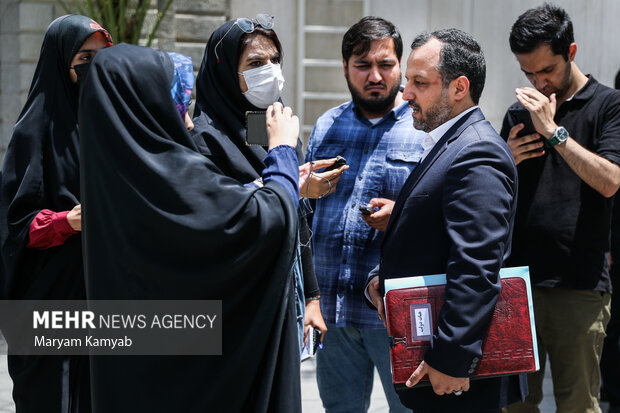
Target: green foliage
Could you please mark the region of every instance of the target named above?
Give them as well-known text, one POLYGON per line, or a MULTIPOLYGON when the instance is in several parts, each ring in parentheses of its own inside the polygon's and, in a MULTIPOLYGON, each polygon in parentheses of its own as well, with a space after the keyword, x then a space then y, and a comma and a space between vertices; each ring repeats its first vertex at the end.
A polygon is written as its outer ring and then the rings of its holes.
MULTIPOLYGON (((115 43, 125 42, 127 43, 138 44, 140 36, 150 4, 150 0, 66 0, 69 4, 62 0, 58 0, 59 3, 67 13, 77 12, 80 14, 91 17, 99 23, 110 33, 115 43)), ((166 0, 164 7, 157 10, 156 20, 154 25, 148 36, 146 45, 150 47, 153 39, 158 29, 161 22, 173 0, 166 0)))

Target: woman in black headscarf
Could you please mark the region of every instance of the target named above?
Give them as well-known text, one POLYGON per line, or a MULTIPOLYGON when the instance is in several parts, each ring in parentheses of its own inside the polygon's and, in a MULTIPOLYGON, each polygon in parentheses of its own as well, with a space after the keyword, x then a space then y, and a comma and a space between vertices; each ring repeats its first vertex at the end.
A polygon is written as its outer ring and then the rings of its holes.
POLYGON ((271 146, 263 173, 264 187, 247 188, 225 175, 208 159, 198 153, 170 95, 173 65, 167 54, 138 46, 118 45, 113 50, 100 52, 94 60, 81 96, 80 109, 84 237, 88 299, 206 299, 223 300, 223 356, 118 356, 96 357, 91 360, 91 380, 94 411, 100 412, 296 412, 301 410, 299 360, 296 344, 294 293, 290 271, 296 245, 297 221, 296 214, 298 169, 294 145, 299 129, 298 119, 278 103, 268 110, 268 129, 271 146))
MULTIPOLYGON (((111 39, 108 33, 92 19, 77 15, 67 15, 52 21, 45 34, 40 55, 27 100, 15 125, 0 174, 0 234, 1 252, 4 269, 0 283, 0 290, 4 299, 50 300, 55 299, 85 299, 80 230, 79 153, 77 115, 79 87, 91 59, 99 49, 111 45, 111 39)), ((88 411, 88 360, 82 357, 40 356, 8 356, 8 368, 14 384, 13 395, 18 412, 33 412, 88 411)))
MULTIPOLYGON (((202 63, 196 81, 196 102, 192 135, 201 152, 210 159, 226 174, 242 183, 253 182, 265 167, 264 160, 266 153, 262 147, 246 145, 245 112, 264 110, 270 104, 279 100, 284 80, 281 73, 282 48, 279 39, 273 29, 273 17, 260 13, 255 20, 243 18, 227 22, 214 31, 206 46, 202 63)), ((324 333, 327 329, 321 314, 318 299, 320 294, 313 267, 309 227, 302 211, 300 225, 301 265, 303 272, 303 287, 299 293, 306 298, 305 336, 311 326, 319 329, 324 333)), ((301 185, 301 196, 316 197, 332 193, 345 166, 328 173, 324 178, 314 176, 314 182, 310 187, 311 177, 306 185, 301 185)), ((317 161, 315 169, 331 165, 332 161, 317 161)), ((299 159, 303 159, 300 140, 297 146, 299 159)), ((298 266, 296 276, 300 273, 298 266)))

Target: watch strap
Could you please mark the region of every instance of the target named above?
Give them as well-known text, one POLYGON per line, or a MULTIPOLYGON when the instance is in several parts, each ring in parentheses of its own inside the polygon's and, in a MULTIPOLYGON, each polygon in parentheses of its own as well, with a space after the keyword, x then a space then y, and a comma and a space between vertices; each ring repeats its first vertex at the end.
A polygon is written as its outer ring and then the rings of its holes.
POLYGON ((551 148, 567 140, 568 136, 568 132, 567 131, 564 127, 560 126, 554 131, 554 132, 552 136, 548 139, 545 141, 545 145, 550 148, 551 148))

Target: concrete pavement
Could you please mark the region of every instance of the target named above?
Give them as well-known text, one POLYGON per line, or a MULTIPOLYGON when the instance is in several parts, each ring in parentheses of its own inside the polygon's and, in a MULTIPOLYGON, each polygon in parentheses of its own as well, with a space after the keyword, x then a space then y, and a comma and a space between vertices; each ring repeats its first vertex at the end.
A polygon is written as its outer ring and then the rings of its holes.
MULTIPOLYGON (((302 363, 302 396, 303 402, 302 407, 304 413, 320 413, 324 412, 316 383, 314 359, 302 363)), ((375 368, 375 373, 370 405, 368 413, 384 413, 389 411, 387 402, 382 389, 379 376, 375 368)), ((540 407, 540 413, 555 413, 555 403, 553 398, 551 378, 547 368, 546 372, 544 386, 544 399, 540 407)))
MULTIPOLYGON (((320 413, 324 412, 319 395, 315 377, 315 365, 314 358, 303 363, 301 369, 303 408, 303 413, 320 413)), ((12 387, 12 383, 7 371, 6 355, 0 355, 0 413, 14 413, 15 409, 11 395, 12 387)), ((380 384, 380 380, 378 374, 375 369, 375 374, 374 383, 369 413, 380 413, 388 411, 387 403, 380 384)), ((546 371, 544 385, 544 400, 540 407, 541 413, 555 413, 555 404, 553 399, 551 378, 548 367, 546 371)), ((6 343, 0 338, 0 354, 6 354, 6 343)), ((607 406, 602 405, 604 413, 607 406)))
POLYGON ((12 386, 12 382, 8 374, 6 351, 7 353, 6 343, 0 332, 0 413, 15 413, 15 407, 11 397, 12 386))

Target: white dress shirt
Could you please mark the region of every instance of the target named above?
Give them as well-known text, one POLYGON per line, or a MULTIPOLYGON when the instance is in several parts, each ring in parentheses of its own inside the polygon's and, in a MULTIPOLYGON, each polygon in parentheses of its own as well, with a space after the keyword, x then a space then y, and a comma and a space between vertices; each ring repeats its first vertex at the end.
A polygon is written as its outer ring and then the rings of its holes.
POLYGON ((442 124, 428 133, 424 139, 423 138, 422 144, 424 151, 420 160, 421 163, 425 157, 447 131, 461 118, 466 114, 479 107, 480 106, 473 106, 447 121, 442 124))

